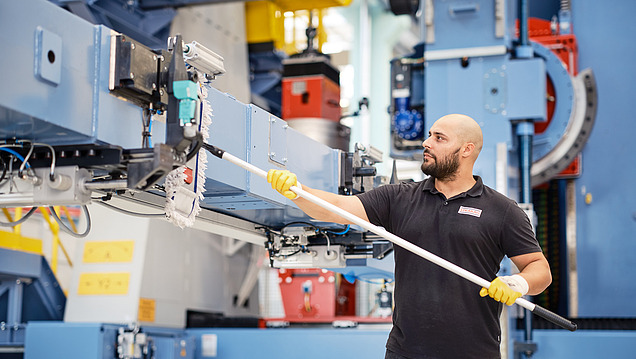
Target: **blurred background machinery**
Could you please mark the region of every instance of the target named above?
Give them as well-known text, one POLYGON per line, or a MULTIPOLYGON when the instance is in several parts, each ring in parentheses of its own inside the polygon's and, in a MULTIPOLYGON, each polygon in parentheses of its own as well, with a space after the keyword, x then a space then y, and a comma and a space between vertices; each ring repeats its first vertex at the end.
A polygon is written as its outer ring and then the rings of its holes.
POLYGON ((553 284, 533 301, 576 322, 581 330, 565 333, 512 307, 503 317, 502 357, 629 357, 636 327, 633 287, 625 284, 634 275, 633 242, 636 224, 634 189, 629 179, 636 175, 625 147, 631 138, 631 122, 624 120, 635 90, 628 61, 635 49, 621 45, 621 37, 636 33, 629 16, 635 5, 627 0, 616 4, 546 0, 314 1, 310 3, 291 1, 56 1, 28 0, 0 4, 0 37, 7 50, 0 53, 0 141, 0 204, 7 219, 0 234, 0 358, 108 358, 375 357, 382 358, 390 324, 392 280, 392 245, 355 227, 312 221, 261 179, 199 151, 201 141, 211 143, 262 168, 286 168, 298 174, 302 184, 348 196, 389 182, 420 180, 421 143, 433 121, 447 113, 467 113, 479 121, 486 139, 475 170, 485 183, 519 202, 531 217, 554 276, 553 284), (335 8, 352 29, 350 49, 336 53, 326 49, 326 14, 335 8))

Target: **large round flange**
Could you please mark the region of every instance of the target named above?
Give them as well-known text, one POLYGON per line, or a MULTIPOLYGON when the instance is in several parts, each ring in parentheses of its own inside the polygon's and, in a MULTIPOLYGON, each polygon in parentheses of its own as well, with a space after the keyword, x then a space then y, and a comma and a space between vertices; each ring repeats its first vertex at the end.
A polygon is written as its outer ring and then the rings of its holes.
POLYGON ((541 45, 533 42, 532 44, 535 54, 544 59, 546 64, 546 71, 554 86, 556 102, 553 116, 551 121, 543 133, 534 135, 533 144, 533 162, 531 170, 531 185, 535 186, 543 183, 553 178, 565 169, 580 152, 583 148, 588 139, 595 120, 597 101, 596 85, 593 73, 590 68, 580 72, 576 77, 572 78, 557 56, 548 49, 541 45))

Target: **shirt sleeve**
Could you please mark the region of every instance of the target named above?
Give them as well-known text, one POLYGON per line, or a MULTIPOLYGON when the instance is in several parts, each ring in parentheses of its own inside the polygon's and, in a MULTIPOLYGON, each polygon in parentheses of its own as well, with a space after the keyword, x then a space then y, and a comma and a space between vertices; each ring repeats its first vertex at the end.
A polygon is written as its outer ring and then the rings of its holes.
POLYGON ((514 256, 542 251, 540 246, 535 236, 530 220, 526 214, 516 203, 512 202, 509 206, 502 222, 502 245, 504 252, 509 258, 514 256))
POLYGON ((372 224, 383 227, 391 232, 390 224, 391 202, 391 198, 395 197, 391 194, 395 192, 396 186, 394 185, 385 185, 357 195, 355 195, 359 198, 363 205, 369 220, 372 224))

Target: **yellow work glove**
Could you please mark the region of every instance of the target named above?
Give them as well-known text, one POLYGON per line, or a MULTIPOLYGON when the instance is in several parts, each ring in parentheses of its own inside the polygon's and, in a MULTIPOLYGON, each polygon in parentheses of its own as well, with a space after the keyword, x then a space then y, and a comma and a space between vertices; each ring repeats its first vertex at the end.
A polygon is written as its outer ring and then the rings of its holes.
POLYGON ((267 177, 267 181, 271 184, 272 188, 276 190, 286 197, 290 199, 295 199, 299 196, 289 189, 293 186, 300 188, 302 188, 295 174, 287 170, 276 170, 272 169, 268 171, 267 177))
POLYGON ((497 301, 504 303, 509 306, 514 304, 515 300, 528 293, 529 286, 526 280, 521 275, 515 274, 517 275, 498 277, 491 282, 489 289, 482 287, 480 291, 480 296, 484 297, 488 295, 497 301))

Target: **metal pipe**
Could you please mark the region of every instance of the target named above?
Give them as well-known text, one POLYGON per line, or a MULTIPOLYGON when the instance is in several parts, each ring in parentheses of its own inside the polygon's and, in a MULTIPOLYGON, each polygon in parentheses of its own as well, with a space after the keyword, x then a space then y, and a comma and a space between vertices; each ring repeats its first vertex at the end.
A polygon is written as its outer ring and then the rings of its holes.
POLYGON ((531 173, 532 157, 532 145, 534 129, 532 121, 525 121, 517 124, 517 133, 519 144, 519 156, 520 178, 520 203, 532 203, 531 173))
POLYGON ((127 180, 111 180, 109 181, 88 182, 84 183, 84 187, 89 190, 113 189, 127 189, 127 180))
POLYGON ((519 13, 519 30, 520 46, 528 46, 529 42, 528 35, 528 4, 527 0, 520 0, 519 5, 520 6, 519 13))
MULTIPOLYGON (((534 130, 534 125, 532 121, 524 121, 517 124, 516 132, 518 137, 519 170, 520 172, 520 199, 519 203, 524 203, 528 204, 532 203, 531 173, 532 157, 532 145, 534 130)), ((525 310, 524 315, 524 338, 527 343, 532 342, 532 317, 529 310, 525 310)), ((532 353, 526 352, 527 357, 530 357, 532 353)))
MULTIPOLYGON (((368 0, 361 0, 359 7, 359 29, 358 34, 359 58, 358 60, 360 65, 358 73, 360 76, 360 98, 371 98, 371 86, 370 79, 372 78, 371 63, 372 54, 371 50, 372 36, 372 23, 368 0)), ((359 115, 361 132, 360 141, 366 144, 370 143, 371 135, 371 116, 367 105, 361 106, 359 115)))

